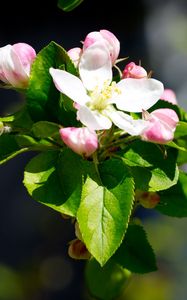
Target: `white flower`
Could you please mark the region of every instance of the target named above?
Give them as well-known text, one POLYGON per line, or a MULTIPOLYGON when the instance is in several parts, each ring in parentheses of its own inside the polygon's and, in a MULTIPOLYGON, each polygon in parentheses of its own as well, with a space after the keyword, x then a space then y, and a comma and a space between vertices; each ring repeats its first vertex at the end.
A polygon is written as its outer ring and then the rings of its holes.
POLYGON ((145 78, 141 79, 136 79, 130 78, 124 79, 117 83, 112 82, 112 66, 109 52, 104 43, 100 42, 96 42, 85 50, 82 55, 80 60, 79 67, 80 79, 77 77, 65 71, 52 68, 50 68, 50 73, 57 89, 78 104, 77 116, 80 121, 91 130, 99 130, 108 129, 112 126, 112 122, 118 127, 131 135, 139 135, 144 131, 147 125, 147 122, 143 120, 135 120, 127 114, 119 110, 130 112, 141 112, 148 109, 158 101, 163 92, 163 84, 157 80, 145 78), (119 109, 117 111, 114 105, 119 109))

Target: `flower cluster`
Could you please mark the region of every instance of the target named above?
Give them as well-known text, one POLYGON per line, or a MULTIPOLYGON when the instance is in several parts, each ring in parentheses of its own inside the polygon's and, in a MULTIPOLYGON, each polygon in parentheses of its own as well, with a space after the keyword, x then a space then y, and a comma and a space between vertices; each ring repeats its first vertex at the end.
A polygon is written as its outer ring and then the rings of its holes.
MULTIPOLYGON (((120 43, 113 33, 107 30, 101 30, 98 32, 92 32, 87 35, 83 43, 82 49, 77 47, 69 50, 68 53, 79 73, 79 77, 75 76, 64 70, 50 68, 50 73, 57 89, 72 100, 77 111, 77 119, 86 127, 74 128, 64 128, 60 130, 60 135, 65 144, 69 146, 75 152, 88 156, 92 154, 98 147, 98 143, 95 131, 110 129, 113 125, 132 136, 141 136, 143 140, 159 143, 167 143, 173 139, 175 128, 179 120, 177 115, 174 110, 168 109, 161 109, 153 111, 150 114, 146 111, 150 108, 160 99, 166 100, 176 104, 176 99, 173 91, 168 89, 164 90, 163 85, 160 81, 150 78, 143 67, 132 62, 127 64, 121 73, 118 82, 113 80, 112 68, 118 61, 118 57, 120 50, 120 43), (142 113, 142 117, 134 119, 129 113, 142 113)), ((36 55, 35 50, 30 46, 24 43, 19 43, 12 46, 8 45, 0 49, 0 78, 3 83, 18 88, 22 88, 27 87, 29 79, 30 69, 36 55)))
MULTIPOLYGON (((93 131, 110 129, 113 124, 124 132, 134 136, 140 135, 144 140, 161 143, 166 143, 172 140, 176 125, 178 121, 178 117, 174 110, 168 109, 162 109, 156 110, 150 114, 146 111, 151 108, 160 98, 167 99, 166 93, 161 82, 155 79, 150 78, 144 68, 132 62, 126 65, 118 82, 113 81, 112 68, 117 62, 120 48, 120 44, 117 38, 110 32, 106 30, 102 30, 99 32, 92 32, 87 35, 83 43, 83 47, 70 49, 68 53, 70 57, 73 61, 79 72, 80 78, 70 74, 66 71, 52 68, 50 68, 50 73, 57 89, 74 101, 74 105, 77 110, 77 119, 90 130, 90 138, 84 128, 81 129, 83 137, 85 131, 85 150, 81 145, 83 139, 79 140, 80 128, 69 131, 69 138, 61 132, 61 136, 65 143, 75 151, 80 154, 80 148, 83 154, 87 152, 87 139, 94 138, 93 131), (142 118, 135 119, 126 112, 142 113, 142 118), (75 144, 75 134, 77 141, 77 151, 75 144)), ((97 147, 97 143, 95 143, 95 150, 97 147)), ((89 152, 91 155, 94 150, 92 146, 93 151, 89 152)), ((88 141, 88 149, 90 143, 88 141)))
POLYGON ((87 34, 81 47, 76 47, 67 51, 53 41, 37 54, 31 46, 24 43, 10 45, 0 48, 0 79, 2 88, 11 88, 25 95, 23 105, 11 114, 0 117, 0 163, 4 163, 21 153, 29 151, 41 152, 26 165, 24 176, 24 184, 30 194, 34 199, 72 219, 75 225, 75 238, 70 242, 68 252, 71 257, 78 259, 95 259, 102 266, 112 257, 111 263, 115 268, 122 267, 132 272, 143 273, 155 270, 156 266, 154 255, 146 237, 143 227, 135 223, 135 213, 140 205, 147 209, 155 209, 164 214, 177 217, 187 216, 187 194, 186 190, 187 176, 185 172, 179 170, 178 166, 187 163, 187 113, 179 106, 175 93, 169 89, 165 89, 160 81, 151 77, 152 72, 147 72, 141 65, 119 58, 120 42, 114 34, 107 30, 101 30, 87 34), (143 248, 148 261, 141 261, 141 247, 143 248), (175 200, 180 194, 180 202, 175 200))

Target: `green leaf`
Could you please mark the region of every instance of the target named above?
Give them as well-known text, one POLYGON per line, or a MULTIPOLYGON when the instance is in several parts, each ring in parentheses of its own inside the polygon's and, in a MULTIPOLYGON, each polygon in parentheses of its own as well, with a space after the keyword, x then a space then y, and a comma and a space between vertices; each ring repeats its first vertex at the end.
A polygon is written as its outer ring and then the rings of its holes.
POLYGON ((161 168, 156 168, 151 170, 138 167, 135 167, 131 168, 131 172, 133 177, 135 181, 136 189, 140 189, 146 191, 158 191, 165 190, 176 184, 178 180, 179 172, 179 171, 176 165, 174 165, 174 171, 172 168, 173 166, 171 165, 171 171, 168 164, 168 167, 166 163, 163 163, 166 165, 161 168))
POLYGON ((66 51, 59 45, 54 42, 52 42, 40 51, 37 56, 32 66, 30 78, 29 85, 27 93, 27 103, 29 111, 34 121, 46 120, 51 121, 56 120, 63 121, 63 116, 61 116, 61 112, 59 109, 59 93, 54 84, 51 76, 49 72, 50 67, 59 68, 63 64, 65 69, 70 73, 77 75, 77 72, 74 65, 68 55, 66 51))
POLYGON ((63 197, 66 201, 63 205, 63 213, 74 216, 76 215, 80 202, 81 198, 82 184, 83 180, 84 172, 83 166, 84 162, 81 157, 70 150, 66 149, 60 154, 59 161, 57 168, 58 176, 61 187, 64 197, 63 197))
POLYGON ((164 100, 160 100, 156 102, 156 104, 149 109, 149 112, 151 112, 157 109, 163 108, 167 108, 172 109, 176 112, 180 119, 181 120, 183 120, 185 118, 185 114, 186 112, 181 108, 177 105, 173 104, 170 102, 164 100))
POLYGON ((177 149, 181 151, 185 151, 186 153, 187 149, 184 147, 180 146, 173 141, 172 141, 168 143, 167 142, 167 146, 177 149))
POLYGON ((59 110, 60 114, 59 119, 63 125, 64 127, 68 127, 72 126, 81 127, 82 125, 77 119, 76 115, 77 111, 73 105, 73 101, 65 95, 64 94, 60 94, 59 103, 59 110))
POLYGON ((82 0, 58 0, 58 7, 63 10, 67 12, 72 10, 82 3, 84 1, 82 0))
POLYGON ((149 109, 149 112, 151 112, 157 109, 163 108, 167 108, 172 109, 176 112, 180 120, 181 121, 185 121, 183 122, 187 121, 187 112, 181 107, 177 105, 175 105, 167 101, 163 100, 159 100, 156 104, 149 109))
POLYGON ((186 163, 187 163, 187 137, 185 136, 183 136, 177 139, 177 145, 180 145, 178 146, 182 148, 183 149, 179 149, 178 154, 177 161, 178 165, 182 165, 186 163), (185 148, 185 152, 184 150, 185 148))
POLYGON ((18 129, 20 133, 21 130, 29 130, 31 127, 33 123, 28 112, 26 108, 24 107, 19 111, 11 115, 3 117, 0 117, 0 121, 4 123, 4 124, 12 127, 14 131, 18 129))
POLYGON ((169 189, 165 191, 159 193, 160 197, 160 201, 156 208, 159 212, 163 213, 163 214, 175 217, 187 217, 187 174, 181 171, 180 172, 179 179, 177 184, 169 189))
POLYGON ((173 185, 177 183, 179 173, 178 168, 176 163, 177 157, 177 149, 168 148, 166 147, 162 148, 155 144, 141 141, 137 141, 132 144, 129 147, 126 151, 120 152, 125 163, 131 167, 131 172, 135 180, 136 188, 143 190, 157 191, 167 189, 173 185))
POLYGON ((151 247, 147 239, 146 233, 142 227, 138 225, 129 225, 123 242, 113 257, 114 261, 124 268, 126 268, 132 272, 137 273, 146 273, 150 272, 155 271, 157 270, 155 256, 151 247))
POLYGON ((15 140, 19 146, 21 148, 25 148, 29 151, 39 151, 54 150, 59 149, 59 146, 55 145, 54 144, 53 142, 43 139, 37 140, 32 137, 28 135, 24 135, 18 134, 19 135, 15 135, 15 140))
POLYGON ((98 177, 98 183, 89 177, 88 176, 83 187, 81 201, 77 216, 83 239, 87 247, 90 252, 102 266, 105 264, 118 248, 125 234, 131 212, 134 196, 134 182, 128 171, 121 160, 116 159, 112 159, 105 162, 99 166, 101 180, 100 183, 98 177))
POLYGON ((179 138, 180 137, 187 136, 187 122, 179 122, 177 125, 175 133, 175 139, 179 138))
POLYGON ((6 134, 4 134, 0 136, 0 164, 2 164, 6 162, 17 155, 24 152, 28 151, 28 149, 26 148, 20 148, 16 140, 14 135, 6 134))
POLYGON ((15 141, 16 141, 20 148, 25 147, 30 147, 37 146, 38 144, 38 142, 32 137, 27 135, 23 135, 17 134, 19 135, 15 135, 15 141))
MULTIPOLYGON (((175 137, 174 141, 170 142, 169 145, 170 146, 172 146, 178 149, 178 156, 177 161, 178 165, 182 165, 186 163, 187 163, 187 123, 185 122, 179 122, 176 129, 175 133, 175 137)), ((187 119, 187 113, 186 115, 186 121, 187 119)))
POLYGON ((75 216, 79 205, 81 195, 82 179, 82 161, 81 157, 77 155, 68 149, 62 152, 52 151, 44 152, 35 157, 30 161, 26 167, 24 175, 24 184, 27 189, 29 193, 35 200, 52 208, 60 212, 71 216, 75 216))
POLYGON ((134 166, 149 167, 153 166, 153 161, 155 158, 155 154, 157 155, 159 152, 159 156, 161 154, 159 149, 158 148, 153 146, 151 143, 136 142, 131 145, 131 147, 127 150, 129 151, 124 152, 123 157, 125 163, 130 166, 134 166), (154 147, 154 151, 153 149, 154 147))
POLYGON ((52 122, 44 121, 40 121, 33 124, 32 131, 35 137, 40 138, 46 138, 56 136, 54 135, 59 135, 59 131, 60 127, 58 124, 52 122))
POLYGON ((3 122, 10 123, 8 122, 13 122, 15 119, 15 115, 13 114, 14 115, 9 115, 4 117, 0 117, 0 121, 3 122))
POLYGON ((154 167, 156 165, 154 164, 162 163, 165 158, 164 156, 165 154, 165 150, 162 146, 160 147, 159 145, 152 143, 139 140, 135 140, 131 145, 122 152, 119 152, 122 154, 126 164, 130 166, 150 167, 154 167))
POLYGON ((122 268, 117 264, 113 261, 111 260, 103 267, 101 267, 95 259, 92 259, 87 263, 85 272, 86 280, 87 285, 90 293, 92 295, 98 299, 105 300, 109 300, 116 299, 121 293, 124 287, 124 285, 128 283, 128 280, 131 274, 129 271, 122 268))
POLYGON ((186 122, 187 122, 187 114, 186 110, 182 109, 184 108, 178 107, 180 115, 180 120, 186 122))

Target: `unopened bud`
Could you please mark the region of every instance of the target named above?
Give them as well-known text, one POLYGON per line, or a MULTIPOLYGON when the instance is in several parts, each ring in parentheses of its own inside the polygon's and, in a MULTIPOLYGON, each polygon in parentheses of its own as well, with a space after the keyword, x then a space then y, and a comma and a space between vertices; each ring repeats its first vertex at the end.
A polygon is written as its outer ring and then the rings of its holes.
POLYGON ((170 89, 164 89, 164 93, 161 95, 160 99, 163 100, 167 101, 173 104, 177 105, 177 100, 176 95, 174 91, 170 89))
POLYGON ((115 64, 115 62, 119 54, 120 49, 120 45, 119 41, 113 33, 107 30, 99 30, 101 31, 97 31, 89 33, 86 37, 83 43, 83 51, 87 48, 94 44, 94 43, 103 41, 108 50, 109 51, 112 64, 115 64))
POLYGON ((60 135, 64 143, 75 152, 80 155, 84 155, 87 157, 94 153, 98 147, 98 142, 97 135, 94 131, 90 131, 88 128, 84 127, 79 128, 71 127, 66 127, 68 128, 64 128, 60 129, 60 135))
POLYGON ((82 49, 78 47, 76 47, 71 49, 67 52, 69 56, 73 62, 76 67, 77 67, 82 53, 82 49))
POLYGON ((79 260, 82 259, 88 259, 92 256, 91 255, 87 249, 84 243, 78 239, 74 239, 76 240, 71 241, 68 249, 68 253, 71 258, 79 260))
POLYGON ((130 62, 132 63, 127 64, 123 72, 122 78, 131 78, 140 79, 146 77, 147 77, 147 73, 145 69, 142 67, 138 65, 137 66, 134 62, 130 62))
POLYGON ((150 113, 150 114, 146 112, 143 112, 143 117, 147 122, 147 127, 144 131, 141 136, 143 140, 157 143, 164 144, 169 142, 173 140, 176 127, 179 120, 178 116, 174 110, 165 108, 166 109, 158 109, 150 113))
POLYGON ((135 197, 138 202, 144 207, 150 209, 151 209, 155 208, 157 204, 158 204, 160 200, 160 196, 155 192, 142 191, 138 190, 137 189, 135 197))
POLYGON ((4 82, 6 84, 11 85, 18 88, 26 88, 28 84, 30 72, 31 65, 33 62, 36 56, 35 50, 29 45, 25 43, 16 43, 18 44, 3 46, 5 47, 0 48, 0 80, 4 82))

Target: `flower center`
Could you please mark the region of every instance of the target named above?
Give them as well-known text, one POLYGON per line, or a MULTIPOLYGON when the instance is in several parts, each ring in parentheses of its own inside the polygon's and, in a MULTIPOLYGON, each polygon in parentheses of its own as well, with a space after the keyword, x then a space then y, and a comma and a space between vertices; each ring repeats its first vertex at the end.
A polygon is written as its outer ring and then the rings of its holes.
POLYGON ((96 110, 101 111, 105 109, 110 104, 108 100, 112 98, 112 97, 115 93, 120 94, 121 92, 121 90, 117 87, 116 82, 112 82, 111 85, 108 85, 108 82, 105 82, 101 91, 97 85, 94 90, 89 94, 91 98, 92 101, 89 103, 89 107, 93 110, 96 110))

